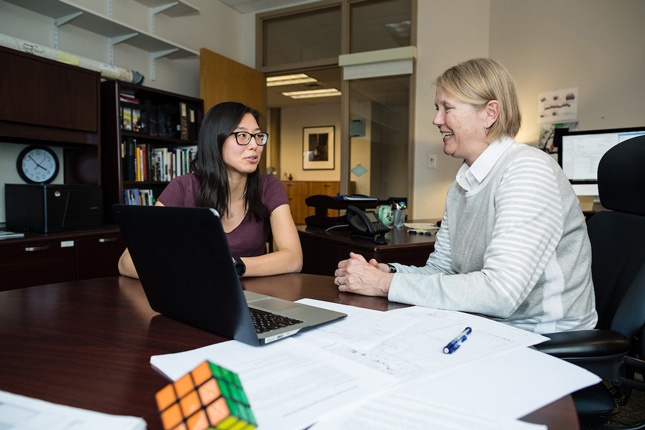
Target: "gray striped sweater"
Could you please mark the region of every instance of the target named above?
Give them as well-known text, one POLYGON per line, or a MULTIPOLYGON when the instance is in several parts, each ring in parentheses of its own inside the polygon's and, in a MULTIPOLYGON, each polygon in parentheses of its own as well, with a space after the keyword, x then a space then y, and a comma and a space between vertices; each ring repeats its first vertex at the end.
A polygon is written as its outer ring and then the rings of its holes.
POLYGON ((435 249, 424 267, 396 265, 398 271, 392 280, 388 298, 393 301, 437 308, 479 313, 523 329, 541 333, 593 328, 597 320, 591 272, 591 251, 584 218, 577 198, 559 166, 551 157, 530 146, 512 142, 479 185, 467 192, 455 181, 449 189, 441 228, 437 235, 435 249))

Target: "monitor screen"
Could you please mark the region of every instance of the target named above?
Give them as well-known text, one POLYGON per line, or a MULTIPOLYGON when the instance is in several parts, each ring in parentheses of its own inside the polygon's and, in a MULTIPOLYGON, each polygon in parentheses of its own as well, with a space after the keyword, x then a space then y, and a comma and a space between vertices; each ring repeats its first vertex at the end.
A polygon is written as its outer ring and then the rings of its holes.
POLYGON ((597 195, 597 169, 601 158, 610 148, 623 141, 641 135, 645 135, 645 127, 582 131, 571 131, 563 128, 555 129, 554 140, 554 145, 557 149, 559 163, 565 174, 572 184, 577 195, 597 195))

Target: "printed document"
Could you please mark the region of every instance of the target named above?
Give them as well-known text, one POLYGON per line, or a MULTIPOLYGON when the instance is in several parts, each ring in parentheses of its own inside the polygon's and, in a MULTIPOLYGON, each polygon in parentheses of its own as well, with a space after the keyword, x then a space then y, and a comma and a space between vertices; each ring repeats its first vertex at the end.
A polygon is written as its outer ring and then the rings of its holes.
POLYGON ((490 416, 482 416, 471 412, 468 407, 460 409, 456 407, 433 403, 422 398, 398 393, 387 392, 355 403, 350 406, 339 411, 335 411, 321 418, 310 430, 336 430, 340 429, 363 430, 390 430, 395 429, 418 430, 501 430, 547 430, 546 426, 526 423, 521 421, 490 416))
POLYGON ((53 430, 83 429, 102 430, 111 430, 115 429, 128 430, 146 430, 146 423, 142 418, 126 416, 111 415, 48 402, 6 392, 0 390, 0 428, 13 429, 38 430, 42 429, 53 430))
POLYGON ((349 306, 309 299, 304 299, 297 302, 347 313, 348 318, 314 330, 304 332, 296 337, 300 341, 395 377, 401 380, 414 378, 423 375, 435 375, 445 371, 450 371, 461 365, 476 362, 489 357, 540 343, 546 340, 544 336, 499 323, 486 318, 454 311, 446 311, 416 306, 383 312, 354 308, 349 306), (454 354, 443 354, 443 347, 466 327, 472 327, 472 332, 467 341, 454 354), (367 345, 356 340, 359 334, 366 336, 374 347, 370 349, 360 348, 367 345), (371 326, 377 327, 373 321, 374 317, 382 322, 378 327, 386 327, 390 325, 389 329, 370 330, 371 326))
POLYGON ((151 364, 172 380, 176 380, 206 360, 217 364, 238 374, 253 411, 261 430, 274 429, 302 429, 312 424, 318 416, 368 395, 396 382, 394 378, 301 343, 291 337, 261 347, 251 346, 235 341, 229 341, 187 352, 151 357, 151 364))
MULTIPOLYGON (((512 421, 572 392, 598 382, 598 377, 574 365, 527 348, 543 341, 545 337, 474 315, 419 307, 409 307, 383 312, 308 299, 299 302, 347 313, 347 318, 262 347, 250 346, 234 340, 182 353, 153 356, 150 363, 172 380, 176 380, 207 359, 239 374, 260 429, 299 430, 322 420, 313 430, 330 428, 326 422, 345 423, 341 410, 371 396, 392 396, 378 400, 396 403, 412 398, 419 408, 449 407, 445 414, 458 414, 452 419, 443 415, 441 419, 456 425, 445 429, 493 428, 528 429, 527 425, 512 421), (443 347, 466 328, 473 329, 466 341, 453 354, 443 354, 443 347), (454 412, 462 404, 469 405, 466 412, 454 412), (474 426, 470 420, 483 420, 474 426)), ((353 424, 336 428, 380 428, 353 426, 357 421, 348 421, 353 424)), ((362 413, 348 419, 368 419, 362 413)))

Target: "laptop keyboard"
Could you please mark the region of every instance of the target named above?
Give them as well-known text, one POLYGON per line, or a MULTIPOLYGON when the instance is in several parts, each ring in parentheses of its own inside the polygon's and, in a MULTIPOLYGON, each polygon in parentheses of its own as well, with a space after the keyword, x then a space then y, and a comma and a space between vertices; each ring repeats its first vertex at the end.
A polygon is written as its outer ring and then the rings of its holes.
POLYGON ((251 312, 252 319, 257 333, 263 333, 268 331, 301 323, 302 321, 265 311, 253 308, 249 308, 251 312))

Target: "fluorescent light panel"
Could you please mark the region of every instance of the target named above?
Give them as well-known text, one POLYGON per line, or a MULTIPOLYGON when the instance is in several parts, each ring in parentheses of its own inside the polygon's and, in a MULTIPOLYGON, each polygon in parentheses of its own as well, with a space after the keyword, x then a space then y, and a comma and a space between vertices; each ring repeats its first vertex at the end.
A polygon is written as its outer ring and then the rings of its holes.
POLYGON ((317 80, 305 74, 296 74, 292 75, 288 75, 267 77, 266 82, 267 87, 298 84, 307 83, 317 82, 317 80))
POLYGON ((333 87, 329 89, 324 89, 303 91, 287 92, 283 92, 282 95, 290 97, 294 99, 313 98, 319 97, 340 96, 341 92, 333 87))

